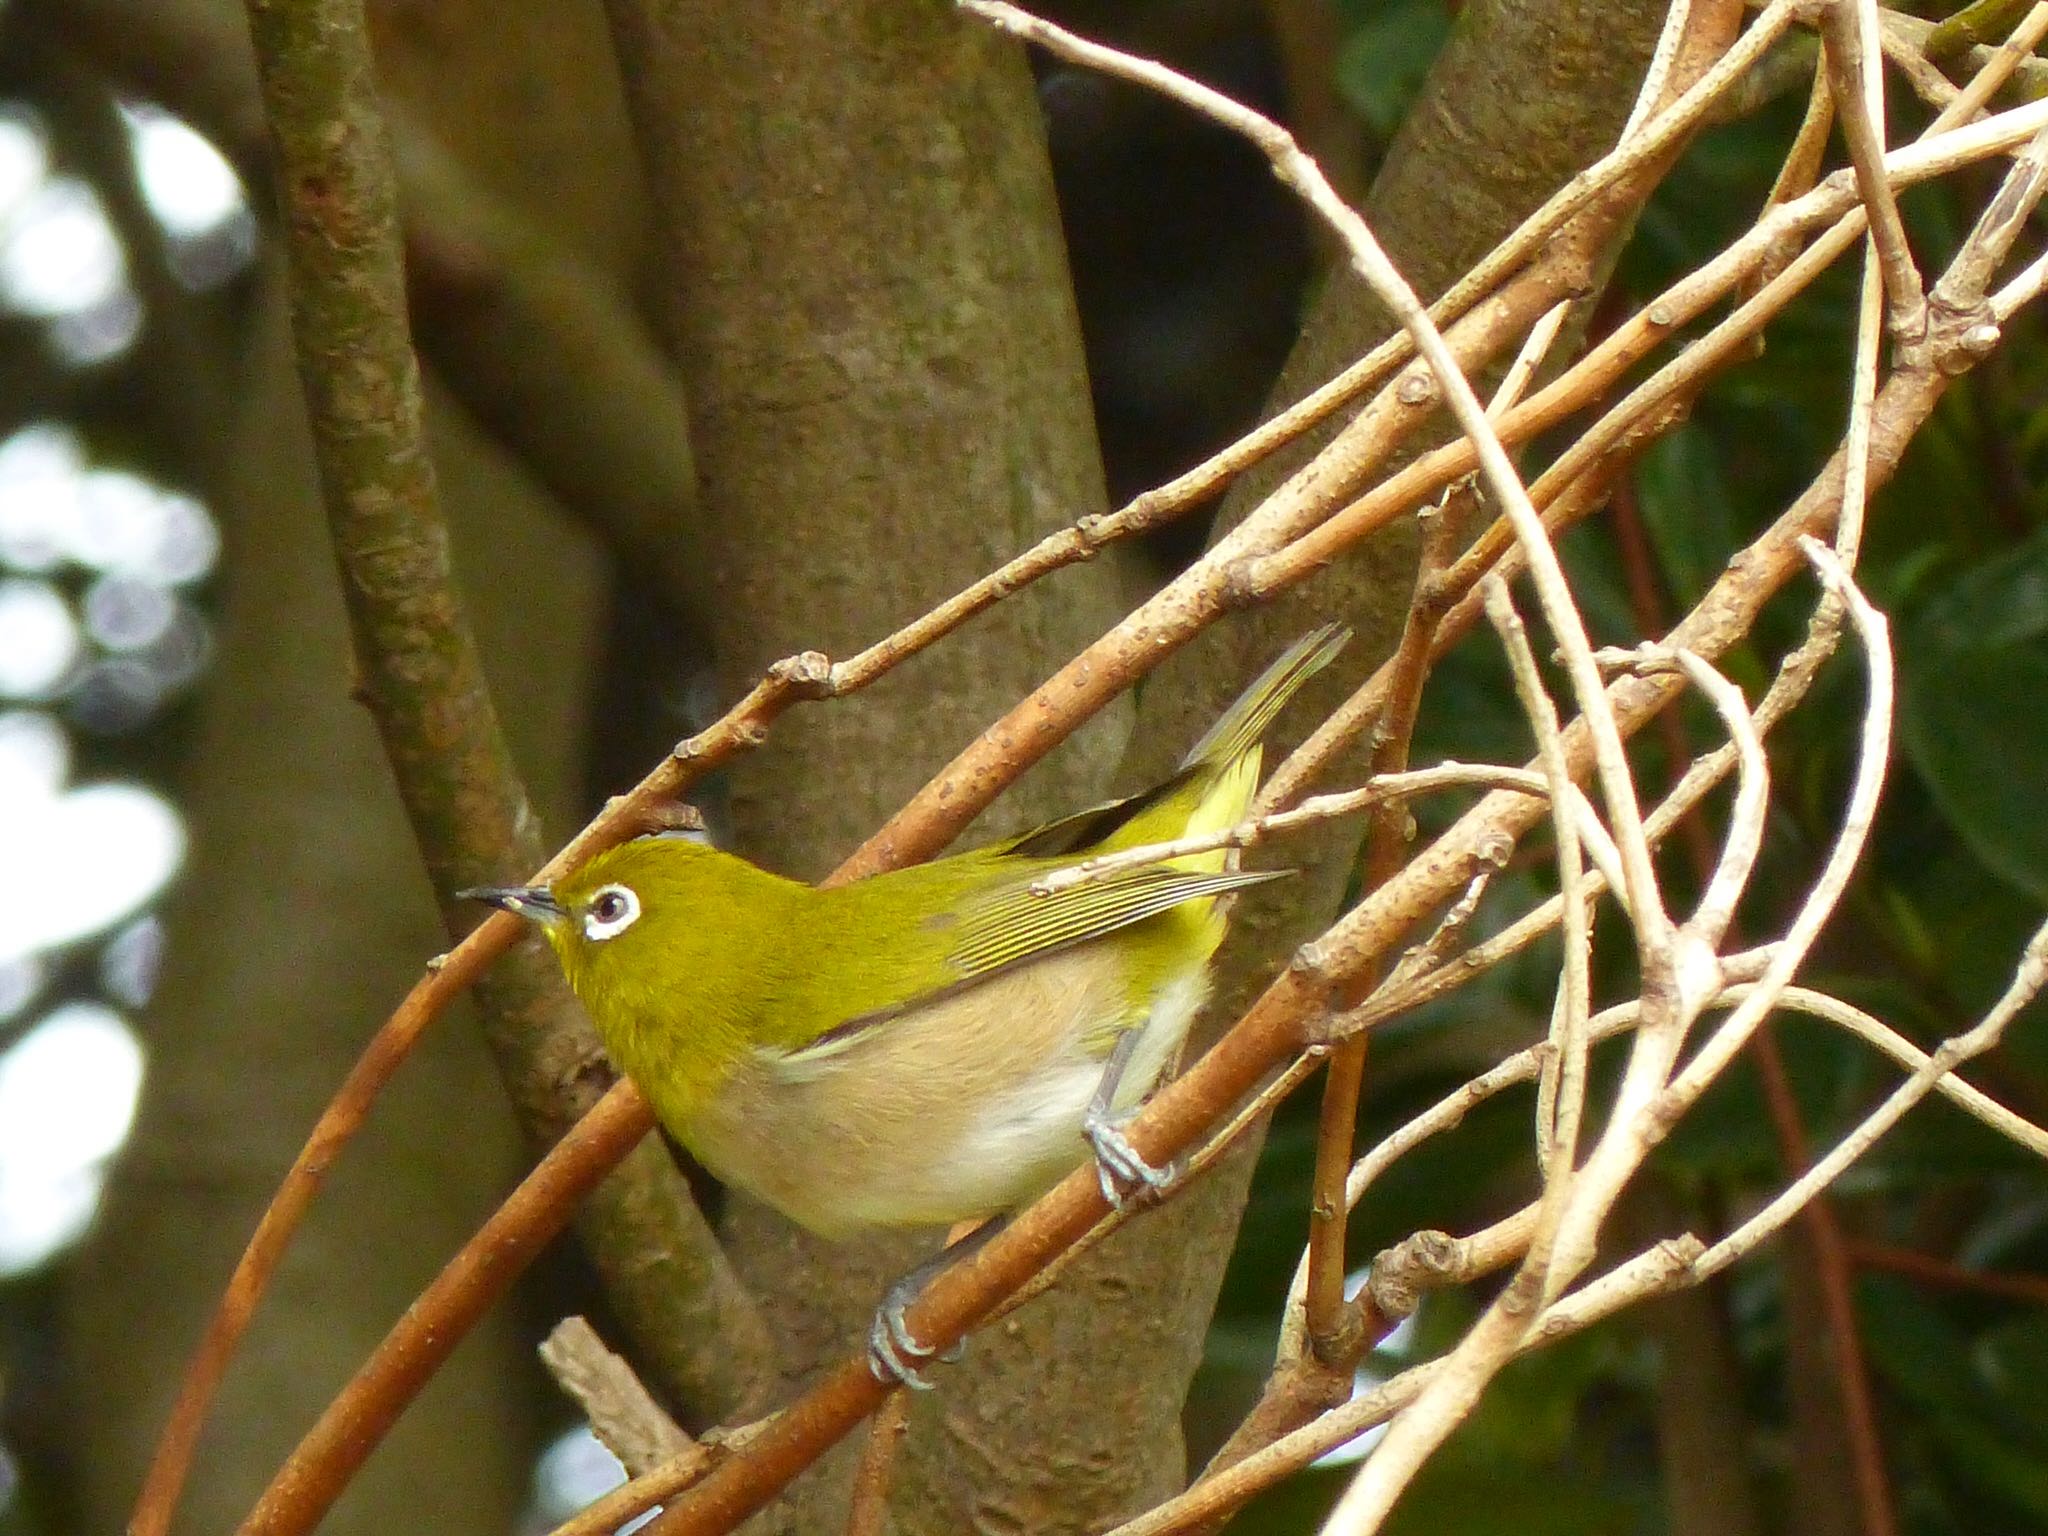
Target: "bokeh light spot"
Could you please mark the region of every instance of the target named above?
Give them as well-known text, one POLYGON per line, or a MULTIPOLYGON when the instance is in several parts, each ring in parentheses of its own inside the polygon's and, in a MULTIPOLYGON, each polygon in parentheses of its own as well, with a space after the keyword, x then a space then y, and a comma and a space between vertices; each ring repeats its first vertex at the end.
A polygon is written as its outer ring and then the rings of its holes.
POLYGON ((152 104, 133 104, 124 109, 140 186, 148 205, 167 233, 188 239, 209 234, 242 211, 247 206, 241 182, 224 157, 208 140, 177 117, 152 104))
POLYGON ((19 313, 44 318, 84 311, 107 302, 125 287, 126 263, 121 245, 93 188, 78 178, 62 176, 46 179, 22 199, 0 242, 0 299, 19 313))
POLYGON ((124 285, 116 288, 101 302, 51 318, 46 335, 55 353, 73 367, 86 368, 117 356, 131 346, 141 333, 144 311, 139 297, 124 285))
POLYGON ((132 1123, 144 1070, 142 1045, 117 1012, 98 1004, 73 1003, 52 1012, 0 1055, 0 1273, 15 1273, 33 1267, 78 1236, 90 1220, 102 1184, 105 1161, 121 1146, 132 1123))
POLYGON ((131 1008, 141 1008, 153 993, 161 970, 164 948, 164 929, 161 920, 153 914, 136 920, 110 940, 101 957, 101 985, 106 992, 131 1008))
POLYGON ((31 113, 18 107, 0 108, 0 223, 13 220, 26 199, 43 183, 49 172, 48 142, 38 121, 31 113))
POLYGON ((154 644, 168 631, 177 614, 177 600, 161 586, 129 577, 108 575, 93 583, 86 593, 82 604, 86 631, 98 644, 115 651, 135 651, 154 644))
POLYGON ((11 1019, 22 1011, 36 997, 42 986, 46 969, 38 956, 19 956, 0 964, 0 1022, 11 1019))
POLYGON ((160 892, 182 861, 186 839, 180 818, 159 795, 135 783, 100 783, 62 792, 10 797, 0 803, 0 846, 9 849, 10 864, 21 876, 0 883, 0 961, 86 939, 123 920, 160 892))
POLYGON ((70 675, 80 656, 81 642, 77 623, 62 595, 44 582, 26 579, 0 580, 0 696, 22 699, 48 696, 70 675))
MULTIPOLYGON (((579 1426, 560 1435, 545 1448, 535 1465, 533 1511, 546 1528, 557 1526, 626 1480, 625 1469, 613 1454, 594 1437, 587 1427, 579 1426)), ((619 1536, 624 1536, 654 1518, 652 1511, 619 1528, 619 1536)))
POLYGON ((172 273, 189 288, 202 291, 217 287, 247 267, 257 251, 257 229, 241 180, 220 151, 200 133, 173 115, 152 104, 136 104, 123 108, 143 198, 168 238, 172 273))
POLYGON ((0 443, 0 561, 18 571, 31 573, 49 570, 65 560, 86 465, 77 435, 63 426, 44 423, 25 427, 0 443))

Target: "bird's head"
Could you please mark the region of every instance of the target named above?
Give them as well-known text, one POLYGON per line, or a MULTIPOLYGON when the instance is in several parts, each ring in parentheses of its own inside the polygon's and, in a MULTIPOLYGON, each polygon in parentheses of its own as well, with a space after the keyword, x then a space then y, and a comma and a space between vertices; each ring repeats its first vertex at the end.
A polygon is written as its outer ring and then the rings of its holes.
POLYGON ((750 882, 728 878, 740 861, 715 851, 692 834, 662 833, 629 840, 597 855, 576 870, 547 885, 474 888, 458 894, 524 917, 542 930, 579 995, 613 993, 627 977, 662 987, 688 983, 691 955, 745 921, 744 901, 750 882))

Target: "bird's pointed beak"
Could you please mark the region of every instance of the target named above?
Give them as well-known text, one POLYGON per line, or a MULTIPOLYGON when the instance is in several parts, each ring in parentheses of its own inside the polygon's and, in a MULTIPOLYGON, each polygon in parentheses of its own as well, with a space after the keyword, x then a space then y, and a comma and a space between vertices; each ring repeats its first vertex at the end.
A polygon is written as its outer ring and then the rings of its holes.
POLYGON ((466 889, 456 893, 458 898, 483 902, 528 919, 546 927, 565 918, 568 914, 548 886, 516 886, 512 887, 482 887, 466 889))

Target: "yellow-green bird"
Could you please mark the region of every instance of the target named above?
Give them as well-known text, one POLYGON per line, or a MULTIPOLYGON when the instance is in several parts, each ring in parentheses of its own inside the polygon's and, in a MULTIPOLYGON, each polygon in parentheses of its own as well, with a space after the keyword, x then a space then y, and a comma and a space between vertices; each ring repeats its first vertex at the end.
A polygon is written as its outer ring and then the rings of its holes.
MULTIPOLYGON (((1297 641, 1228 708, 1163 784, 983 848, 827 889, 783 878, 682 834, 651 834, 613 847, 554 884, 465 892, 539 924, 616 1065, 641 1087, 667 1130, 714 1175, 827 1237, 870 1225, 939 1225, 1004 1215, 1026 1204, 1095 1152, 1105 1195, 1115 1202, 1166 1177, 1138 1157, 1118 1127, 1173 1063, 1208 989, 1208 963, 1226 932, 1221 897, 1277 874, 1238 871, 1221 851, 1136 866, 1040 893, 1045 877, 1094 856, 1226 829, 1243 819, 1258 784, 1262 735, 1287 699, 1343 645, 1349 632, 1330 626, 1297 641)), ((922 1385, 912 1362, 929 1356, 904 1330, 901 1311, 936 1264, 893 1288, 870 1341, 877 1375, 922 1385)))

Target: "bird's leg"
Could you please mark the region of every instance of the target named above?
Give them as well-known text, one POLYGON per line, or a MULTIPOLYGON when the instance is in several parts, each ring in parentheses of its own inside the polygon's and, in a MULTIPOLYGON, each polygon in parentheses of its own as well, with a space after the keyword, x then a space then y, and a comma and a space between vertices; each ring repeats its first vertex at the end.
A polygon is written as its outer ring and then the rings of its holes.
POLYGON ((1123 1076, 1140 1040, 1140 1030, 1133 1028, 1120 1035, 1106 1063, 1103 1074, 1083 1116, 1081 1128, 1095 1153, 1098 1178, 1104 1198, 1113 1209, 1120 1209, 1142 1190, 1160 1194, 1173 1183, 1174 1171, 1153 1166, 1131 1144, 1121 1130, 1133 1115, 1114 1111, 1115 1098, 1123 1076))
POLYGON ((869 1334, 868 1361, 871 1372, 886 1385, 905 1385, 917 1390, 929 1390, 935 1385, 922 1374, 921 1367, 935 1356, 948 1363, 959 1359, 965 1344, 957 1344, 941 1356, 911 1335, 905 1316, 906 1310, 936 1275, 980 1249, 1009 1223, 1007 1214, 992 1217, 959 1236, 891 1286, 877 1312, 869 1334))

